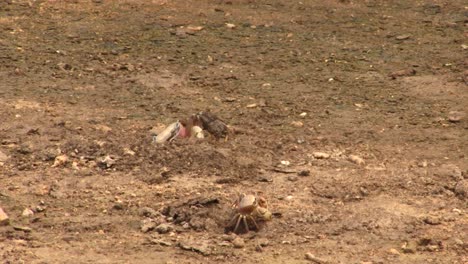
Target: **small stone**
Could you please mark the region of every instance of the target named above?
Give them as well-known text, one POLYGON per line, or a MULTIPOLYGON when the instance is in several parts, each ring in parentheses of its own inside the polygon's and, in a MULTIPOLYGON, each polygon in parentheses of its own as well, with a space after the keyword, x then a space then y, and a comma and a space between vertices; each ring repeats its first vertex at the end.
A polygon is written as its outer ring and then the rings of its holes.
POLYGON ((16 239, 11 241, 14 243, 16 244, 14 245, 21 246, 27 246, 27 241, 22 239, 16 239))
POLYGON ((233 246, 236 248, 241 248, 245 247, 245 243, 244 239, 243 239, 240 237, 236 237, 232 242, 233 246))
POLYGON ((464 199, 468 198, 468 180, 466 179, 462 180, 460 180, 455 186, 454 190, 455 194, 464 199))
POLYGON ((101 167, 103 169, 108 169, 115 165, 116 161, 117 160, 109 155, 108 155, 103 158, 100 159, 98 163, 99 167, 101 167))
POLYGON ((156 223, 155 223, 149 219, 146 219, 142 221, 141 227, 141 231, 144 233, 146 233, 150 231, 155 229, 156 225, 156 223))
POLYGON ((46 207, 39 205, 35 207, 34 211, 37 213, 42 212, 46 210, 46 207))
POLYGON ((396 39, 399 40, 406 40, 410 38, 412 36, 409 34, 406 34, 397 36, 396 35, 396 39))
POLYGON ((248 105, 247 104, 246 108, 256 108, 257 106, 257 104, 255 103, 253 103, 248 105))
POLYGON ((456 245, 460 246, 464 246, 464 244, 463 240, 459 239, 460 238, 455 238, 454 241, 456 245))
POLYGON ((158 214, 153 208, 147 207, 143 207, 139 209, 139 214, 140 216, 149 217, 154 217, 158 215, 158 214))
POLYGON ((285 197, 284 200, 289 201, 293 200, 294 197, 291 195, 289 195, 285 197))
POLYGON ((158 239, 150 239, 150 243, 157 245, 168 246, 172 246, 172 242, 171 244, 170 242, 158 239))
POLYGON ((349 160, 358 165, 361 165, 365 163, 364 159, 363 159, 360 157, 356 155, 349 155, 349 160))
POLYGON ((460 111, 450 111, 448 115, 448 120, 453 123, 457 123, 461 121, 465 118, 465 113, 460 111))
POLYGON ((258 244, 263 247, 266 247, 270 245, 270 241, 269 240, 265 238, 260 238, 262 239, 258 239, 257 244, 258 244))
POLYGON ((302 170, 298 172, 298 176, 305 177, 310 176, 310 170, 302 170))
POLYGON ((439 167, 435 168, 434 173, 434 175, 445 177, 450 177, 454 179, 459 180, 463 179, 462 173, 461 169, 457 166, 453 164, 444 164, 439 167))
POLYGON ((291 124, 294 128, 295 127, 299 128, 304 126, 303 122, 299 121, 292 121, 291 124))
POLYGON ((13 229, 17 231, 21 231, 26 232, 28 233, 32 231, 33 230, 29 227, 23 226, 13 226, 13 229))
POLYGON ((124 208, 124 206, 122 202, 118 202, 114 204, 112 208, 115 210, 123 210, 124 208))
POLYGON ((230 234, 225 234, 221 236, 221 240, 226 241, 232 242, 237 236, 233 234, 229 235, 230 234))
POLYGON ((301 118, 304 118, 308 115, 306 114, 308 113, 304 112, 299 115, 301 118))
POLYGON ((6 162, 8 160, 8 156, 1 151, 0 152, 0 163, 6 162))
POLYGON ((182 241, 178 242, 178 246, 182 249, 184 250, 193 251, 201 254, 205 256, 211 255, 212 254, 212 250, 207 240, 201 240, 196 241, 188 240, 186 241, 182 241))
POLYGON ((95 126, 95 129, 105 133, 110 133, 108 132, 112 131, 112 128, 109 127, 105 125, 99 124, 95 126))
POLYGON ((395 71, 388 75, 393 79, 396 79, 398 77, 412 76, 416 74, 416 71, 413 69, 403 69, 405 70, 401 70, 395 71))
POLYGON ((128 148, 124 148, 123 151, 124 149, 124 154, 127 155, 131 156, 135 156, 136 153, 132 150, 128 148))
POLYGON ((56 157, 55 156, 54 165, 53 163, 52 167, 57 167, 65 165, 68 161, 68 156, 63 154, 64 155, 60 155, 56 157))
POLYGON ((400 255, 400 253, 397 249, 391 248, 388 252, 393 255, 400 255))
POLYGON ((314 158, 319 159, 328 159, 330 156, 330 154, 322 152, 313 152, 312 154, 314 158))
POLYGON ((169 232, 172 228, 167 224, 163 224, 165 223, 159 225, 154 229, 160 234, 165 234, 169 232))
POLYGON ((299 179, 298 178, 297 176, 290 175, 292 176, 288 176, 288 178, 286 178, 290 181, 295 182, 299 179))
POLYGON ((25 208, 22 213, 23 218, 24 217, 28 217, 34 215, 34 212, 29 208, 25 208))
POLYGON ((4 212, 2 208, 0 208, 0 226, 8 225, 9 223, 9 219, 8 215, 4 212))
POLYGON ((232 29, 236 28, 236 25, 231 23, 226 23, 226 27, 230 29, 232 29))
POLYGON ((316 256, 309 252, 305 254, 305 259, 311 261, 313 263, 320 264, 324 264, 328 263, 327 261, 317 257, 316 256))
POLYGON ((423 219, 424 224, 425 223, 431 225, 437 225, 441 224, 441 222, 440 218, 433 216, 428 216, 423 219))
POLYGON ((411 242, 405 243, 402 247, 402 249, 403 253, 408 254, 412 254, 416 252, 417 248, 417 243, 413 241, 409 241, 411 242))

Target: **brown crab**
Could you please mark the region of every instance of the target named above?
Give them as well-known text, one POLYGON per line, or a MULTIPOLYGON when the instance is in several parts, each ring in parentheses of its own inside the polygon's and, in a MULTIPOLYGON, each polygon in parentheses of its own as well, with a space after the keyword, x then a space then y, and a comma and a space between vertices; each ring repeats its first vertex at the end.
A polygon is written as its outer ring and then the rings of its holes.
POLYGON ((233 203, 233 207, 236 211, 235 215, 230 221, 228 227, 232 227, 235 222, 235 226, 232 232, 237 233, 239 227, 241 222, 243 222, 246 232, 250 231, 248 220, 250 220, 254 225, 256 230, 260 230, 259 229, 256 219, 258 220, 267 221, 271 220, 272 214, 267 208, 267 204, 266 200, 262 197, 258 198, 254 195, 241 194, 237 200, 233 203))

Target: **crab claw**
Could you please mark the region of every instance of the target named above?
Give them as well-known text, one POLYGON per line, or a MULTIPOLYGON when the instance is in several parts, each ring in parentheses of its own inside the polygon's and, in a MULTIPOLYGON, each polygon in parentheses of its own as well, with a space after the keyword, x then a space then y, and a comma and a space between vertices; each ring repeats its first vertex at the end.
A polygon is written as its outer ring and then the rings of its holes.
POLYGON ((190 136, 187 129, 184 125, 181 124, 180 127, 179 134, 178 132, 178 137, 183 138, 189 137, 190 136))

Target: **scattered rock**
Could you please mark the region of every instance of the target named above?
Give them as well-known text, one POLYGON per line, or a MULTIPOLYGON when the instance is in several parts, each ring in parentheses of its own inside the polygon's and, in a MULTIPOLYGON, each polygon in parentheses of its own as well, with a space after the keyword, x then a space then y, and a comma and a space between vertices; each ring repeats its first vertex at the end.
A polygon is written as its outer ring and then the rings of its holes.
POLYGON ((456 183, 454 190, 455 194, 464 199, 468 198, 468 181, 467 179, 463 179, 456 183))
POLYGON ((146 233, 155 229, 156 225, 156 223, 150 219, 143 219, 141 225, 141 231, 144 233, 146 233))
POLYGON ((164 240, 158 239, 151 239, 149 240, 151 244, 166 246, 172 246, 172 243, 164 240))
POLYGON ((304 118, 308 115, 306 114, 308 113, 304 112, 299 115, 301 118, 304 118))
POLYGON ((108 133, 113 130, 112 129, 112 128, 109 127, 105 125, 99 124, 95 126, 95 129, 100 131, 104 133, 108 133))
POLYGON ((62 155, 58 155, 60 156, 55 157, 54 163, 53 163, 52 167, 59 167, 65 165, 68 161, 68 156, 64 154, 62 155))
POLYGON ((328 159, 330 156, 330 154, 322 152, 313 152, 312 154, 314 158, 319 159, 328 159))
POLYGON ((298 181, 298 177, 296 176, 291 175, 290 177, 289 175, 287 179, 290 181, 294 182, 298 181))
POLYGON ((416 70, 412 69, 403 69, 405 70, 400 70, 392 72, 392 73, 388 75, 393 79, 395 79, 399 77, 412 76, 416 74, 416 70))
POLYGON ((28 233, 32 231, 33 230, 29 227, 23 226, 13 226, 13 229, 17 231, 22 231, 28 233))
POLYGON ((352 162, 356 164, 361 165, 365 163, 364 159, 363 159, 360 157, 356 155, 349 155, 348 159, 352 162))
POLYGON ((2 208, 0 208, 0 226, 8 225, 9 223, 9 219, 8 215, 4 212, 2 208))
POLYGON ((22 213, 23 218, 24 217, 28 217, 34 215, 34 212, 29 208, 25 208, 22 213))
POLYGON ((428 216, 423 219, 424 224, 425 223, 431 225, 437 225, 441 224, 441 219, 438 217, 432 216, 428 216))
POLYGON ((134 153, 136 152, 128 148, 124 148, 123 151, 124 149, 124 154, 127 155, 131 156, 135 156, 136 153, 134 153))
POLYGON ((455 238, 454 241, 457 246, 459 246, 463 247, 464 245, 464 241, 458 238, 455 238))
POLYGON ((116 159, 112 157, 109 155, 106 156, 102 158, 98 161, 98 166, 103 169, 108 169, 112 167, 116 163, 116 159))
POLYGON ((247 104, 246 108, 256 108, 257 106, 257 104, 255 103, 253 103, 248 105, 247 104))
POLYGON ((0 163, 6 162, 8 160, 8 156, 1 151, 0 152, 0 163))
POLYGON ((460 111, 450 111, 448 115, 448 120, 453 123, 457 123, 463 120, 464 119, 466 114, 464 112, 460 111))
POLYGON ((305 177, 310 176, 310 170, 302 170, 298 172, 298 176, 300 176, 305 177))
POLYGON ((400 253, 397 249, 393 248, 392 248, 388 250, 389 253, 393 255, 400 255, 400 253))
POLYGON ((225 241, 232 242, 237 236, 234 234, 223 234, 221 237, 222 240, 225 241))
POLYGON ((226 27, 230 29, 232 29, 236 28, 236 25, 231 23, 226 23, 226 27))
POLYGON ((312 263, 321 264, 327 264, 328 262, 326 260, 319 258, 312 254, 312 253, 309 252, 305 254, 305 259, 311 261, 312 263))
POLYGON ((117 202, 113 205, 112 209, 113 208, 115 210, 123 210, 125 206, 124 205, 121 201, 117 202))
POLYGON ((408 254, 412 254, 416 252, 417 248, 417 243, 413 242, 415 241, 411 241, 406 243, 402 246, 402 249, 403 253, 408 254))
POLYGON ((291 124, 294 128, 295 127, 299 128, 304 126, 303 122, 299 121, 292 121, 291 124))
POLYGON ((149 217, 154 217, 158 215, 159 215, 153 208, 147 207, 143 207, 139 209, 139 214, 140 216, 149 217))
POLYGON ((178 245, 181 249, 186 250, 193 251, 201 254, 205 256, 207 256, 211 254, 212 252, 211 248, 209 246, 208 241, 202 240, 204 241, 180 241, 178 244, 178 245))
POLYGON ((453 164, 444 164, 434 169, 434 175, 440 176, 443 177, 448 177, 458 180, 464 179, 463 178, 461 169, 457 166, 453 164))
POLYGON ((412 37, 411 36, 410 34, 405 34, 403 35, 399 35, 395 37, 397 40, 406 40, 412 37))
POLYGON ((270 241, 268 239, 264 238, 260 238, 259 240, 258 238, 257 244, 263 247, 266 247, 270 245, 270 241))
POLYGON ((236 248, 241 248, 245 247, 245 243, 244 239, 243 239, 240 237, 236 237, 232 242, 233 246, 236 248))
POLYGON ((159 225, 154 229, 160 234, 164 234, 168 233, 172 229, 170 225, 166 224, 165 225, 164 223, 159 225))
POLYGON ((46 207, 39 205, 35 207, 34 212, 39 213, 37 212, 42 212, 46 210, 46 207))

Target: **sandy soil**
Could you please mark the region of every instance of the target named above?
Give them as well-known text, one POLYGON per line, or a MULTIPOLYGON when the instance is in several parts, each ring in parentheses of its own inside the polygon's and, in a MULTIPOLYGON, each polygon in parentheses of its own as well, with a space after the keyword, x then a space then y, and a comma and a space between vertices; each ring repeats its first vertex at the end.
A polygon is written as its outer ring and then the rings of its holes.
POLYGON ((438 1, 316 0, 295 1, 199 0, 102 0, 38 1, 8 0, 0 2, 0 205, 11 221, 0 228, 0 258, 3 263, 442 263, 468 263, 468 237, 468 136, 467 7, 463 0, 438 1), (226 139, 178 140, 162 145, 153 144, 150 130, 207 109, 236 129, 226 139), (241 192, 265 197, 274 219, 260 225, 260 230, 237 235, 224 233, 232 212, 231 204, 241 192))

